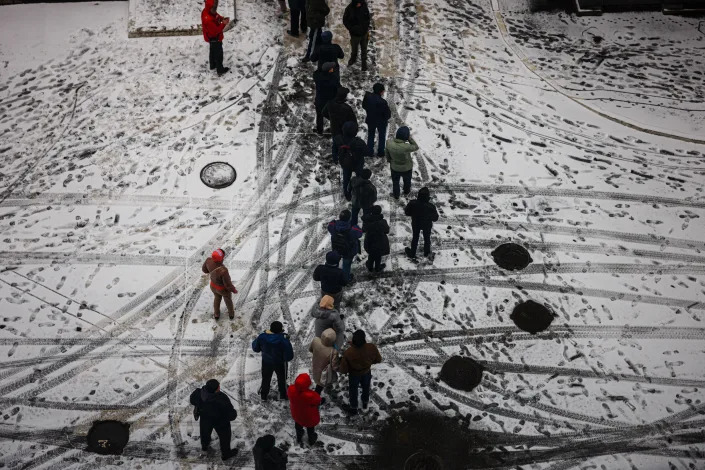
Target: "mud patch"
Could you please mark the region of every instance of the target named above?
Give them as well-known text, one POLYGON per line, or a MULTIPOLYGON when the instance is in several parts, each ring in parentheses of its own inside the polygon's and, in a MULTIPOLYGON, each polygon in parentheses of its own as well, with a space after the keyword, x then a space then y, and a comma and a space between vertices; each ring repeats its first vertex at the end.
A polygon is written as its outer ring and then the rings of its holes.
POLYGON ((469 357, 455 356, 451 356, 443 365, 440 372, 440 376, 441 380, 453 388, 466 391, 471 391, 481 382, 482 378, 483 366, 469 357))
POLYGON ((543 305, 531 300, 518 304, 514 309, 510 317, 517 327, 522 330, 534 334, 546 330, 550 325, 553 320, 554 316, 550 310, 543 305))
POLYGON ((225 162, 212 162, 205 166, 200 173, 200 179, 205 185, 214 189, 222 189, 231 185, 235 182, 237 175, 235 169, 229 164, 225 162))
POLYGON ((497 247, 491 254, 496 264, 502 268, 513 271, 516 270, 521 270, 527 267, 533 260, 527 250, 522 246, 515 243, 506 243, 497 247))
POLYGON ((121 454, 129 439, 129 424, 113 420, 95 421, 87 435, 88 450, 100 454, 121 454))

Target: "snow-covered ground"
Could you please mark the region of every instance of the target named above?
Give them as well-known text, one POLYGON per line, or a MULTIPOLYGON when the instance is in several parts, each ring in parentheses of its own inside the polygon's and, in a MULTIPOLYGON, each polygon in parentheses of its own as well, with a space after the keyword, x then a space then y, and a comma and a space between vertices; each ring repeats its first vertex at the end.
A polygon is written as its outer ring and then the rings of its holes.
MULTIPOLYGON (((330 245, 324 225, 344 207, 337 169, 329 165, 330 141, 313 134, 311 67, 298 64, 305 41, 284 37, 285 21, 276 19, 276 2, 237 1, 239 22, 224 43, 229 75, 219 78, 207 70, 207 45, 200 36, 127 39, 127 3, 0 6, 0 451, 0 466, 7 468, 221 468, 217 454, 202 455, 187 395, 209 377, 219 378, 240 413, 232 428, 241 453, 229 466, 252 469, 250 449, 258 435, 273 433, 290 454, 291 468, 376 468, 369 457, 379 425, 394 411, 416 406, 443 413, 486 438, 481 450, 508 468, 692 469, 704 467, 705 307, 705 175, 705 35, 698 31, 699 19, 663 16, 659 13, 622 13, 580 18, 563 13, 531 13, 522 1, 373 1, 372 68, 368 74, 343 66, 342 77, 358 108, 365 90, 382 78, 394 111, 390 130, 407 123, 423 149, 416 156, 413 191, 427 184, 442 215, 434 230, 435 261, 410 262, 402 253, 412 233, 401 202, 391 199, 388 170, 380 158, 369 161, 391 229, 392 251, 384 274, 371 277, 360 261, 353 266, 358 282, 345 293, 343 304, 349 332, 362 327, 380 346, 385 362, 374 369, 372 410, 351 419, 341 409, 346 393, 324 405, 319 432, 325 447, 316 451, 295 446, 287 404, 257 400, 260 357, 250 351, 250 340, 274 319, 282 319, 296 348, 288 379, 309 369, 308 347, 313 334, 310 310, 317 302, 319 287, 310 276, 330 245), (211 295, 199 269, 205 255, 222 246, 236 287, 236 321, 212 321, 211 295), (131 422, 131 441, 121 457, 102 457, 84 451, 86 430, 99 418, 131 422), (456 354, 474 357, 487 367, 482 384, 472 392, 458 392, 435 380, 446 357, 456 354), (549 331, 533 336, 516 328, 508 316, 516 304, 528 298, 547 305, 557 315, 549 331), (525 271, 508 272, 495 265, 489 252, 507 240, 525 245, 534 261, 525 271), (231 187, 215 191, 199 182, 200 168, 215 160, 233 164, 239 177, 231 187)), ((330 27, 349 53, 340 21, 345 2, 331 0, 330 27)))

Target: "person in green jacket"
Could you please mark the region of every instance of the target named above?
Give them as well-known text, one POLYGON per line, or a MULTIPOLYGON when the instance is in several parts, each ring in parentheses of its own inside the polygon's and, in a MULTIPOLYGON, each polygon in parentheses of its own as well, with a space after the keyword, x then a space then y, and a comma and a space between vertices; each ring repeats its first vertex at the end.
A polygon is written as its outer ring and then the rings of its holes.
POLYGON ((387 140, 385 151, 386 158, 390 165, 393 189, 393 195, 395 199, 399 199, 400 195, 400 189, 399 180, 403 178, 403 190, 405 195, 409 194, 411 190, 411 182, 413 163, 411 153, 419 149, 418 145, 410 135, 410 131, 408 127, 404 126, 397 130, 395 138, 387 140))

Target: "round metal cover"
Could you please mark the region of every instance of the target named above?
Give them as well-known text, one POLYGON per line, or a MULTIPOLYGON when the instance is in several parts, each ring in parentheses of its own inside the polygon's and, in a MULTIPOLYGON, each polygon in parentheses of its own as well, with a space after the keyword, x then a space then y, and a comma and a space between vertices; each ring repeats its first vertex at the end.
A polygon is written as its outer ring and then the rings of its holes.
POLYGON ((94 452, 101 454, 121 454, 129 439, 129 424, 114 420, 109 420, 105 421, 95 421, 87 435, 88 446, 88 450, 94 452))
POLYGON ((470 391, 474 389, 481 382, 482 378, 483 366, 474 360, 468 357, 458 356, 451 356, 443 365, 440 372, 440 379, 453 388, 461 390, 470 391))
POLYGON ((532 300, 528 300, 517 305, 512 312, 510 317, 517 327, 522 330, 534 334, 546 330, 550 325, 554 318, 552 312, 545 306, 532 300))
POLYGON ((200 173, 200 178, 203 183, 211 188, 218 189, 226 188, 235 182, 237 175, 235 170, 229 163, 223 162, 212 162, 203 167, 200 173))
POLYGON ((509 270, 521 270, 525 268, 533 261, 527 250, 522 246, 515 243, 506 243, 497 247, 491 254, 496 264, 502 268, 509 270))

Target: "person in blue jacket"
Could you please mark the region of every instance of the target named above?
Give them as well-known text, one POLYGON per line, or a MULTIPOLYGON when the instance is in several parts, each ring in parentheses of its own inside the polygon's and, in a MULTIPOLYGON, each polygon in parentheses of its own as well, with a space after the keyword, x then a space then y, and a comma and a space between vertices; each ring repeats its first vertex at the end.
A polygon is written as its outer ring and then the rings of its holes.
POLYGON ((352 262, 355 256, 360 253, 360 244, 359 240, 362 236, 363 232, 357 225, 352 225, 350 221, 352 215, 350 210, 346 209, 339 214, 339 220, 333 220, 328 224, 327 228, 331 236, 332 249, 340 255, 343 260, 343 265, 342 269, 348 282, 354 282, 354 277, 351 273, 351 268, 352 262))
POLYGON ((385 145, 388 121, 391 117, 391 111, 387 102, 383 97, 385 90, 383 83, 375 83, 373 86, 373 93, 366 92, 361 105, 366 112, 366 122, 368 126, 368 137, 367 141, 368 151, 368 155, 374 155, 374 146, 375 134, 378 134, 378 142, 377 157, 385 157, 385 145))
POLYGON ((293 359, 293 349, 288 337, 283 331, 283 324, 277 320, 270 324, 270 329, 262 333, 253 341, 252 346, 253 352, 262 353, 262 379, 260 392, 262 400, 267 400, 270 389, 272 375, 276 372, 280 400, 287 400, 287 389, 285 367, 286 363, 293 359))

